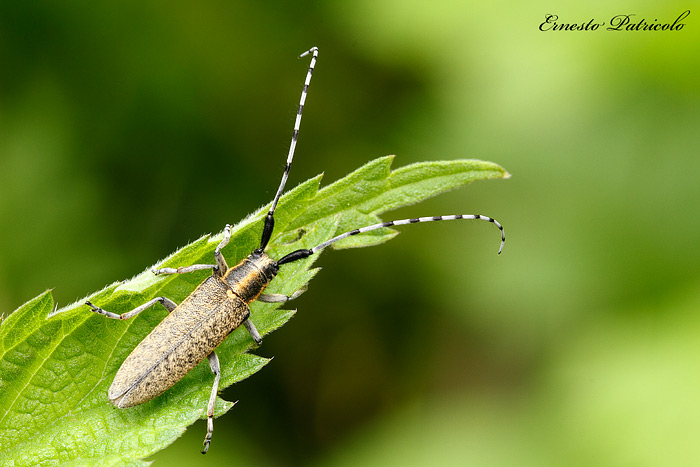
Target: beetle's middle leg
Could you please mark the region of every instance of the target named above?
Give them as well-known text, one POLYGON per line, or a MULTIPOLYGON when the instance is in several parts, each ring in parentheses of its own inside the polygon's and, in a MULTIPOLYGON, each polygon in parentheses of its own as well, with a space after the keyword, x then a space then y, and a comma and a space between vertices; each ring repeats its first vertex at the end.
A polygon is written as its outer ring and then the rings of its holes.
MULTIPOLYGON (((295 299, 307 290, 307 286, 305 285, 289 296, 282 294, 269 294, 263 293, 258 296, 257 300, 267 303, 277 303, 286 302, 295 299)), ((258 346, 262 343, 262 338, 249 317, 243 323, 246 329, 258 346)))
POLYGON ((207 433, 205 437, 203 450, 201 451, 204 455, 208 450, 211 440, 213 432, 213 422, 215 405, 220 378, 220 365, 218 357, 214 350, 208 355, 208 359, 212 372, 215 376, 210 397, 207 408, 207 433))
POLYGON ((205 269, 214 269, 216 275, 223 276, 229 268, 221 251, 229 242, 231 235, 231 226, 227 224, 224 230, 224 237, 216 248, 214 253, 216 264, 211 265, 207 264, 197 264, 189 266, 176 268, 165 268, 153 269, 153 273, 157 275, 164 274, 180 274, 192 272, 205 269))
POLYGON ((262 342, 262 337, 253 323, 249 317, 243 323, 244 326, 256 344, 256 345, 260 345, 262 342))
POLYGON ((110 312, 94 305, 89 300, 85 304, 91 308, 93 312, 100 314, 113 319, 127 320, 137 315, 146 309, 157 303, 161 303, 170 313, 177 307, 176 303, 166 297, 157 297, 128 312, 121 314, 110 312))

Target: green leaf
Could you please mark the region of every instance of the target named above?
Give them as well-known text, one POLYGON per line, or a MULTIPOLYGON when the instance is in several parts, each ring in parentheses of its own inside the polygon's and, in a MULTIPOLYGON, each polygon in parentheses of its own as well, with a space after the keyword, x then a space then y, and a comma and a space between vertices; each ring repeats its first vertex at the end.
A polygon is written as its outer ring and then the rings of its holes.
MULTIPOLYGON (((172 443, 190 425, 204 416, 213 378, 206 361, 199 365, 172 388, 150 402, 129 409, 117 409, 107 400, 107 390, 120 364, 137 344, 165 316, 166 311, 157 306, 128 321, 111 320, 91 312, 83 300, 55 311, 52 294, 48 291, 23 305, 0 324, 0 465, 20 466, 41 465, 147 465, 142 459, 172 443)), ((282 197, 277 209, 275 232, 266 252, 274 259, 294 250, 312 247, 348 230, 379 222, 378 214, 417 202, 476 180, 506 178, 509 173, 493 163, 470 160, 416 163, 391 172, 392 155, 374 160, 342 179, 319 191, 320 175, 301 184, 282 197)), ((156 296, 166 296, 179 303, 210 273, 203 271, 183 275, 154 276, 150 267, 132 279, 112 284, 85 298, 114 313, 124 313, 156 296)), ((216 349, 222 363, 221 389, 258 372, 270 360, 248 353, 255 344, 244 329, 237 329, 216 349)), ((259 246, 262 221, 267 210, 265 206, 233 227, 231 242, 223 251, 231 265, 259 246)), ((267 292, 290 294, 310 281, 318 271, 312 264, 318 254, 304 260, 285 264, 267 292)), ((205 236, 177 251, 160 263, 158 267, 213 262, 213 250, 224 235, 220 233, 212 237, 205 236)), ((279 309, 279 305, 253 302, 252 318, 261 334, 265 335, 282 326, 294 315, 294 311, 279 309)), ((352 237, 333 245, 338 248, 371 246, 384 242, 397 233, 389 229, 352 237)), ((226 413, 234 404, 218 399, 216 409, 217 416, 226 413)))

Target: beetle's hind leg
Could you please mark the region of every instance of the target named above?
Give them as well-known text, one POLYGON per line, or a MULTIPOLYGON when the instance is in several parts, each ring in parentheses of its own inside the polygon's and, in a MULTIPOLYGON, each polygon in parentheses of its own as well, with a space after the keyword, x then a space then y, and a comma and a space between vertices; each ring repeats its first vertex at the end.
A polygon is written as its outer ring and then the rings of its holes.
POLYGON ((207 431, 204 442, 204 447, 201 454, 206 454, 210 444, 213 432, 213 425, 214 411, 220 378, 220 365, 218 357, 214 350, 208 356, 210 367, 215 377, 210 397, 207 408, 207 431))
POLYGON ((166 297, 157 297, 128 312, 121 314, 110 312, 94 305, 89 301, 85 302, 86 305, 90 307, 93 312, 100 314, 113 319, 127 320, 137 315, 143 311, 157 303, 161 303, 170 313, 177 307, 176 303, 166 297))

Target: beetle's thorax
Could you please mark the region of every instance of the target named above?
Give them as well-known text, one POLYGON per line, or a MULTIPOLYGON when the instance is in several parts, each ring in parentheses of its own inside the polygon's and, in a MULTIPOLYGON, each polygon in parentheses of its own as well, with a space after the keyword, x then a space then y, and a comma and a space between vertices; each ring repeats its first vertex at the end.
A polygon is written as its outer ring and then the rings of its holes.
POLYGON ((236 265, 230 268, 225 274, 223 278, 232 290, 245 301, 249 303, 255 300, 277 274, 279 267, 275 261, 262 251, 256 250, 236 265))

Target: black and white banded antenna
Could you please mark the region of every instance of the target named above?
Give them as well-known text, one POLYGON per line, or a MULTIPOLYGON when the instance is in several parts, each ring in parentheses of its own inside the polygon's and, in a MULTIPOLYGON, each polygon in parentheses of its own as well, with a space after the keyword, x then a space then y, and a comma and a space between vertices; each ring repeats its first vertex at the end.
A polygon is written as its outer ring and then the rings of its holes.
POLYGON ((389 221, 355 229, 341 234, 322 243, 310 249, 300 249, 292 252, 277 261, 278 265, 284 264, 302 259, 312 255, 332 244, 348 237, 383 228, 402 225, 436 221, 457 220, 481 220, 493 223, 500 230, 501 236, 501 241, 498 253, 500 256, 505 242, 505 234, 502 225, 494 219, 486 216, 468 214, 470 215, 451 215, 415 218, 389 221))
POLYGON ((305 80, 301 95, 298 109, 294 125, 292 137, 287 158, 286 164, 280 184, 272 203, 269 211, 266 217, 261 240, 260 251, 264 250, 268 243, 274 228, 274 213, 279 200, 283 192, 288 178, 296 147, 303 110, 308 92, 308 89, 316 63, 318 55, 318 47, 313 47, 300 55, 300 59, 312 53, 312 56, 305 80))

